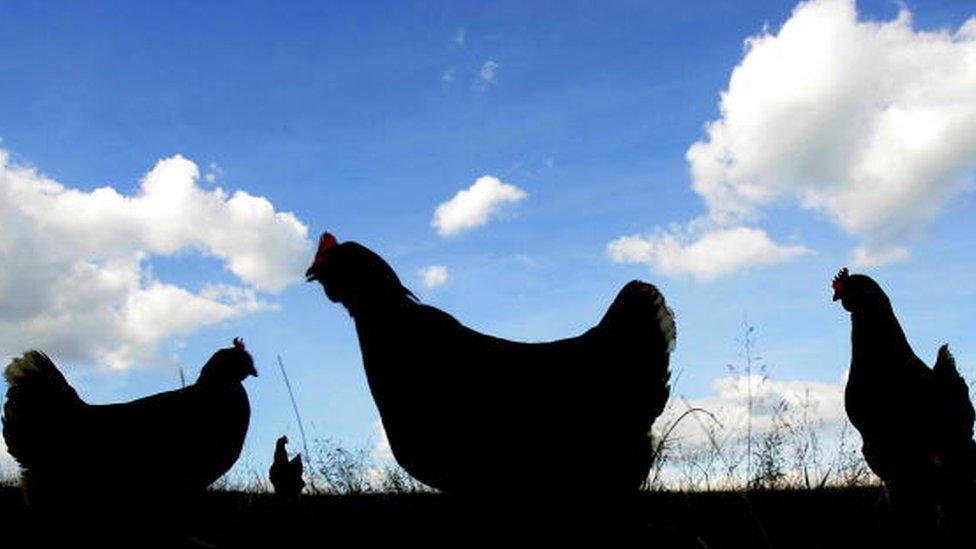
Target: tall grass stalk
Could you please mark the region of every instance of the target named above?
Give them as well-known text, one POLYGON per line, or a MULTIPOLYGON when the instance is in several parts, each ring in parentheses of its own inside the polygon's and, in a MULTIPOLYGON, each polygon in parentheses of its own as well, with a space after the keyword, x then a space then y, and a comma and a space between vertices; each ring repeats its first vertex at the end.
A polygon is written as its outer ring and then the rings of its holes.
MULTIPOLYGON (((743 500, 766 546, 772 549, 773 545, 761 520, 748 498, 747 491, 736 491, 743 500)), ((704 432, 713 448, 724 461, 725 458, 720 447, 714 437, 712 430, 706 427, 699 417, 698 412, 699 408, 692 407, 685 397, 680 397, 687 408, 687 412, 697 421, 704 432)), ((716 423, 721 426, 721 424, 715 416, 709 412, 702 410, 702 412, 716 423)))
MULTIPOLYGON (((310 458, 310 454, 306 436, 303 424, 291 384, 284 365, 281 356, 277 354, 277 361, 287 389, 293 409, 295 414, 299 429, 304 451, 304 460, 309 466, 309 472, 312 470, 310 458)), ((314 475, 310 474, 308 476, 311 490, 315 493, 316 489, 314 482, 314 475)))

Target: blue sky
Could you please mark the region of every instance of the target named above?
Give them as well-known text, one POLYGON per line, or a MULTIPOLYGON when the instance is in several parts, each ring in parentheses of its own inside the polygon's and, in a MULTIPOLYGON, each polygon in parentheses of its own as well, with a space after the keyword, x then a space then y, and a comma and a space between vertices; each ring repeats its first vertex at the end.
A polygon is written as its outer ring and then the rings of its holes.
MULTIPOLYGON (((298 434, 275 358, 282 355, 311 434, 366 445, 378 417, 367 390, 352 322, 317 286, 299 281, 319 231, 358 241, 384 256, 421 298, 477 329, 514 339, 539 340, 570 336, 594 324, 624 282, 638 277, 660 285, 678 315, 679 338, 672 364, 681 374, 676 393, 706 399, 738 353, 735 340, 745 319, 758 327, 758 346, 775 379, 839 384, 849 361, 848 319, 829 298, 829 277, 865 248, 864 270, 885 283, 919 356, 930 360, 941 341, 951 342, 964 371, 976 361, 970 333, 974 322, 972 178, 976 164, 976 145, 952 125, 972 119, 976 100, 949 94, 972 83, 976 25, 964 26, 976 13, 969 2, 858 2, 856 21, 844 0, 824 0, 794 12, 796 2, 588 2, 270 3, 58 3, 0 5, 0 136, 8 185, 14 169, 25 185, 38 185, 40 174, 82 194, 108 186, 124 197, 140 195, 140 180, 162 160, 217 206, 185 213, 197 233, 225 222, 203 241, 177 230, 180 218, 113 221, 94 208, 91 220, 32 213, 31 247, 1 220, 0 294, 0 349, 5 357, 44 344, 90 401, 122 400, 176 387, 180 364, 192 378, 214 350, 244 336, 262 376, 247 382, 254 412, 247 450, 262 470, 280 433, 298 434), (50 282, 51 293, 96 294, 89 288, 54 287, 59 274, 37 270, 82 264, 105 271, 119 258, 132 284, 99 304, 116 311, 127 297, 161 283, 200 312, 169 326, 173 313, 159 307, 143 310, 147 331, 106 333, 70 308, 46 312, 64 319, 63 336, 31 339, 17 289, 50 282), (435 209, 484 175, 521 190, 526 197, 499 206, 482 224, 445 237, 432 226, 435 209), (81 235, 121 235, 122 244, 86 237, 84 251, 69 253, 39 235, 53 226, 69 235, 76 222, 81 235), (242 217, 229 200, 237 190, 266 200, 276 213, 293 213, 294 224, 273 215, 242 217), (712 148, 698 164, 686 154, 695 142, 716 144, 742 168, 714 168, 712 148), (743 240, 704 249, 705 265, 687 250, 705 238, 744 228, 743 240), (434 264, 446 268, 446 283, 426 289, 418 272, 434 264), (48 245, 66 256, 28 268, 36 246, 48 245), (849 135, 836 119, 873 127, 872 134, 849 135), (804 41, 823 58, 794 58, 804 41), (900 190, 887 203, 871 194, 879 188, 900 190), (950 93, 931 102, 927 81, 950 93), (715 120, 728 121, 720 136, 705 130, 715 120), (907 54, 888 58, 860 43, 907 54), (925 142, 890 141, 910 133, 925 142), (901 9, 910 10, 912 21, 897 23, 901 9), (893 176, 860 175, 874 167, 893 176), (820 70, 788 70, 819 62, 820 70), (213 297, 215 283, 231 289, 213 297), (873 81, 870 66, 885 68, 873 81)), ((10 194, 0 197, 0 211, 27 207, 10 194)))

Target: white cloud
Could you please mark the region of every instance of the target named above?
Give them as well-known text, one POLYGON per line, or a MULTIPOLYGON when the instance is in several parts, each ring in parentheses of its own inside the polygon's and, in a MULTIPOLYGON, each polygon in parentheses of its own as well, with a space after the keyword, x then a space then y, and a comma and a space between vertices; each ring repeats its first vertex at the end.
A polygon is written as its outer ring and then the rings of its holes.
MULTIPOLYGON (((839 424, 847 420, 844 405, 844 382, 832 383, 798 380, 783 380, 767 379, 755 374, 751 376, 734 375, 717 378, 711 382, 712 394, 686 401, 693 408, 701 408, 714 415, 721 423, 725 435, 734 437, 745 435, 749 418, 749 391, 751 383, 753 405, 752 416, 752 427, 755 433, 761 433, 772 429, 777 404, 784 401, 793 411, 804 411, 808 414, 807 419, 814 423, 829 424, 839 424)), ((695 440, 706 443, 706 436, 700 425, 693 421, 683 422, 675 430, 675 434, 688 440, 695 440)), ((661 418, 662 424, 666 424, 689 409, 682 402, 680 406, 672 406, 661 418)))
POLYGON ((647 236, 623 236, 609 243, 606 251, 613 261, 620 263, 648 263, 658 272, 670 276, 689 275, 699 280, 707 281, 755 265, 782 263, 810 251, 802 246, 782 246, 773 242, 765 232, 757 228, 735 227, 714 229, 699 235, 683 234, 676 231, 647 236))
POLYGON ((452 68, 444 71, 441 76, 441 80, 446 83, 449 83, 453 81, 455 77, 455 70, 452 68))
POLYGON ((8 452, 4 441, 2 437, 0 437, 0 481, 14 479, 17 477, 19 470, 19 466, 13 457, 8 452))
POLYGON ((423 284, 426 288, 431 289, 435 288, 444 284, 448 281, 449 276, 447 268, 445 266, 437 265, 431 265, 423 268, 419 270, 418 274, 421 278, 423 284))
POLYGON ((489 85, 495 83, 500 65, 496 61, 489 59, 481 66, 480 73, 481 83, 484 85, 489 85))
POLYGON ((450 236, 469 229, 485 225, 493 215, 497 214, 504 204, 520 202, 528 196, 526 192, 516 186, 504 183, 492 176, 486 175, 477 179, 469 188, 461 190, 451 199, 437 206, 431 224, 441 236, 450 236))
POLYGON ((893 245, 884 245, 872 247, 862 246, 855 249, 851 254, 851 260, 854 265, 864 268, 869 268, 907 259, 910 255, 909 250, 905 247, 893 245))
MULTIPOLYGON (((814 0, 799 4, 776 34, 767 31, 746 40, 745 56, 734 69, 720 101, 721 117, 706 125, 707 136, 687 150, 693 189, 705 201, 708 230, 730 230, 755 223, 770 205, 791 205, 820 214, 862 243, 850 255, 855 266, 874 266, 908 258, 910 246, 919 240, 949 200, 972 187, 976 161, 976 67, 976 16, 955 32, 914 30, 911 13, 904 8, 894 20, 875 22, 859 21, 854 0, 814 0)), ((623 258, 643 254, 655 268, 688 261, 687 237, 680 228, 671 238, 664 234, 642 240, 622 239, 611 244, 623 258)), ((733 261, 741 268, 751 263, 771 263, 766 253, 733 261)), ((771 252, 783 248, 755 232, 754 241, 771 252)), ((782 261, 791 254, 774 253, 782 261)))
POLYGON ((454 39, 455 43, 459 46, 464 46, 466 39, 466 28, 459 28, 456 33, 454 39))
POLYGON ((230 194, 221 189, 205 190, 199 186, 199 167, 179 155, 159 161, 141 181, 138 192, 124 196, 110 186, 88 192, 67 187, 29 168, 11 164, 7 152, 0 150, 0 356, 10 356, 32 347, 45 349, 62 360, 102 364, 119 369, 156 358, 156 348, 167 338, 268 307, 257 295, 257 291, 276 291, 300 279, 311 249, 306 226, 289 213, 276 212, 269 200, 240 191, 230 194), (218 259, 244 285, 206 284, 198 291, 161 281, 152 274, 152 256, 169 256, 190 249, 218 259))
POLYGON ((390 460, 395 460, 392 451, 386 431, 381 419, 377 419, 373 426, 377 436, 377 441, 372 452, 374 459, 385 461, 390 460))
POLYGON ((857 434, 847 421, 844 405, 844 381, 829 383, 815 381, 766 379, 758 375, 731 375, 713 380, 710 394, 694 399, 673 398, 653 427, 657 437, 667 434, 666 452, 668 457, 659 479, 671 488, 692 489, 740 488, 763 468, 757 454, 778 455, 777 461, 786 482, 802 485, 809 480, 816 484, 825 479, 842 484, 851 464, 849 452, 859 456, 857 434), (750 472, 749 454, 753 456, 750 472), (752 405, 750 414, 750 388, 752 405))
POLYGON ((853 259, 865 264, 877 264, 907 258, 909 245, 918 239, 947 202, 970 185, 976 165, 976 59, 976 18, 969 20, 957 33, 915 31, 910 13, 904 8, 896 19, 882 22, 859 21, 853 0, 816 0, 799 4, 777 34, 765 33, 747 40, 745 57, 732 73, 727 90, 721 96, 721 118, 707 125, 707 138, 692 145, 687 152, 695 191, 704 198, 712 218, 724 223, 753 217, 761 207, 781 200, 823 213, 848 233, 864 241, 853 259))

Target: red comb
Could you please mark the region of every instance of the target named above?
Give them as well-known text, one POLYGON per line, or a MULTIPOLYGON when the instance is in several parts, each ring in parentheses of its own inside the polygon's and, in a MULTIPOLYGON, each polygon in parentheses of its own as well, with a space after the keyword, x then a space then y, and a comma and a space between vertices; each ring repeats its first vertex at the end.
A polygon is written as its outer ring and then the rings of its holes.
POLYGON ((838 292, 842 290, 844 285, 844 281, 849 277, 849 272, 846 267, 842 268, 834 278, 832 282, 832 288, 838 292))
POLYGON ((246 350, 245 345, 243 339, 242 339, 238 337, 233 339, 233 344, 234 348, 238 350, 244 351, 246 350))
POLYGON ((337 239, 330 233, 326 232, 322 234, 319 243, 319 251, 327 250, 338 245, 337 239))
POLYGON ((324 232, 321 236, 313 265, 324 263, 327 254, 330 250, 338 245, 337 239, 330 233, 324 232))

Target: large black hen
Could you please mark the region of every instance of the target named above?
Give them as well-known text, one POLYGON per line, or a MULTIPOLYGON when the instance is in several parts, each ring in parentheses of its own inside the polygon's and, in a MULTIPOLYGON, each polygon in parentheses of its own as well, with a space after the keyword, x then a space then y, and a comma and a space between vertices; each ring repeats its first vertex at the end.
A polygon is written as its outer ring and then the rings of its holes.
POLYGON ((929 368, 913 351, 895 315, 888 297, 878 284, 868 276, 849 273, 845 267, 833 280, 834 299, 850 312, 852 327, 852 359, 845 392, 845 406, 849 419, 862 435, 864 456, 871 469, 886 483, 894 505, 907 514, 906 518, 934 525, 938 518, 957 525, 973 504, 972 499, 976 494, 976 444, 973 440, 974 410, 966 383, 959 374, 946 344, 940 348, 933 368, 929 368))
POLYGON ((414 478, 443 491, 459 494, 511 492, 601 494, 634 492, 646 478, 653 459, 650 432, 654 420, 661 414, 669 395, 669 356, 674 346, 676 333, 673 316, 657 287, 635 280, 624 286, 598 325, 577 337, 542 343, 515 342, 478 333, 439 309, 421 303, 400 282, 392 268, 376 254, 355 242, 338 243, 328 232, 322 236, 316 257, 307 273, 308 281, 319 280, 330 300, 342 303, 355 321, 367 379, 396 459, 414 478))
POLYGON ((252 359, 241 340, 235 339, 233 347, 218 350, 203 367, 197 382, 182 389, 165 392, 123 403, 95 405, 84 402, 49 358, 40 351, 29 351, 9 364, 4 373, 9 385, 4 409, 3 434, 8 450, 21 466, 24 492, 32 503, 57 505, 69 501, 87 503, 98 497, 121 500, 159 498, 202 491, 233 466, 241 452, 251 415, 248 398, 242 382, 247 376, 257 375, 252 359))

